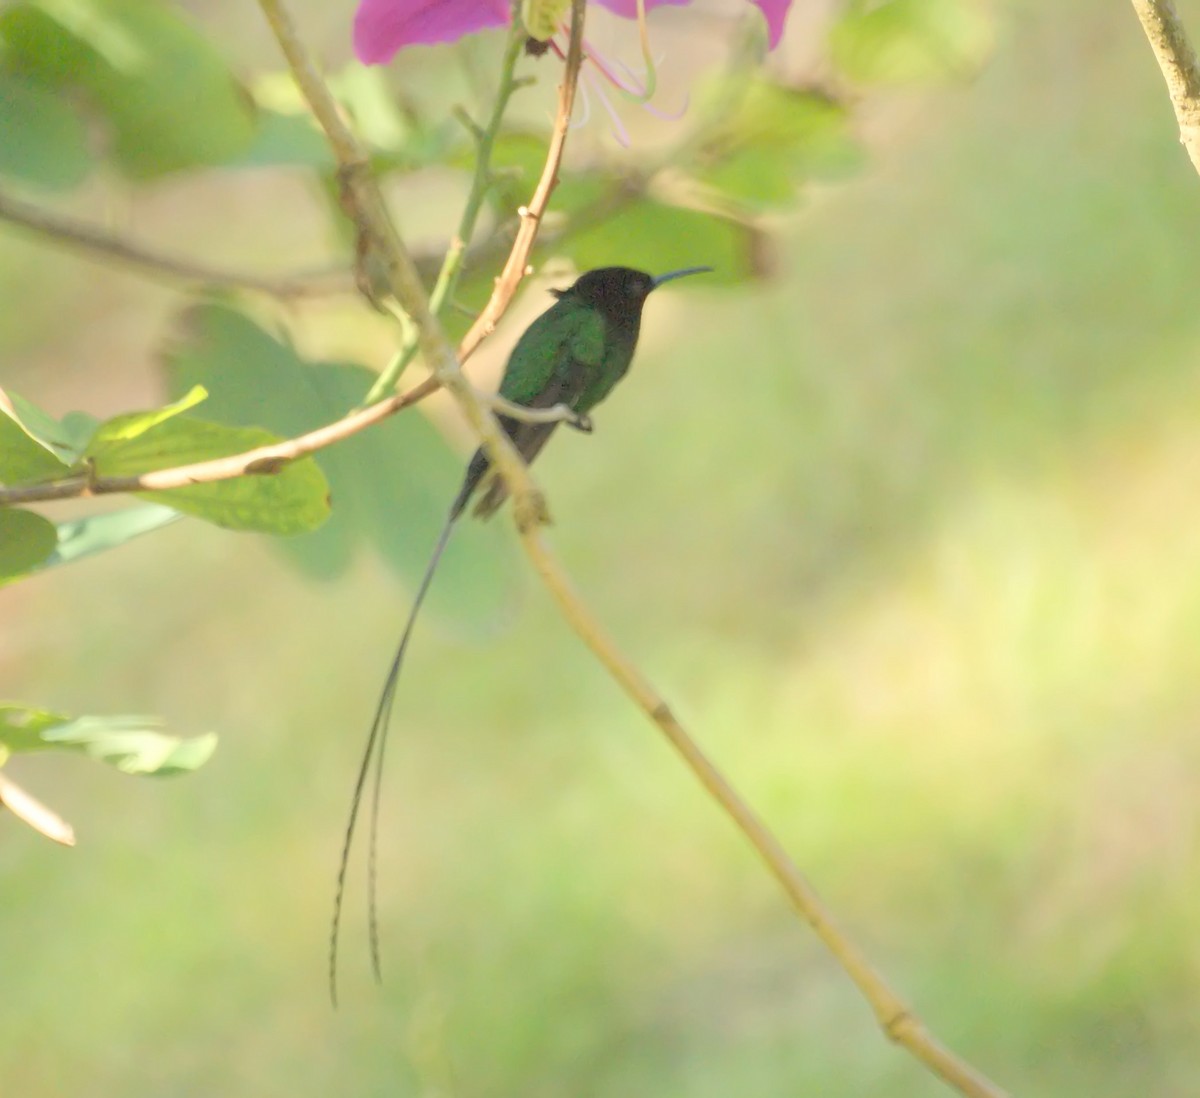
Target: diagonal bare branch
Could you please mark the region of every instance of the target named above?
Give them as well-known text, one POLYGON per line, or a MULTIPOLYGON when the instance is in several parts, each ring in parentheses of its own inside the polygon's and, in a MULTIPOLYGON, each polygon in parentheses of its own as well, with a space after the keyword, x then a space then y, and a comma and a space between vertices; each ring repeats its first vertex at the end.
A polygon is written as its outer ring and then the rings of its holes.
POLYGON ((0 191, 0 219, 36 234, 41 237, 82 253, 122 263, 139 272, 183 283, 206 285, 214 284, 261 293, 285 300, 353 292, 354 286, 349 270, 341 269, 277 276, 259 275, 175 257, 108 232, 83 220, 47 210, 0 191))
POLYGON ((1170 0, 1131 0, 1163 75, 1180 130, 1180 140, 1187 152, 1196 171, 1200 174, 1200 67, 1183 25, 1170 0))
POLYGON ((6 808, 25 823, 41 834, 62 845, 75 846, 75 836, 73 828, 53 811, 39 801, 0 771, 0 807, 6 808))
MULTIPOLYGON (((351 437, 414 403, 411 394, 399 394, 351 414, 304 435, 236 454, 181 466, 128 476, 99 476, 87 470, 72 473, 58 480, 0 488, 0 506, 14 505, 113 494, 162 491, 248 476, 276 474, 288 464, 351 437)), ((497 412, 511 418, 533 422, 563 421, 577 423, 580 417, 565 405, 542 409, 530 409, 515 405, 497 395, 480 395, 478 399, 497 412)))

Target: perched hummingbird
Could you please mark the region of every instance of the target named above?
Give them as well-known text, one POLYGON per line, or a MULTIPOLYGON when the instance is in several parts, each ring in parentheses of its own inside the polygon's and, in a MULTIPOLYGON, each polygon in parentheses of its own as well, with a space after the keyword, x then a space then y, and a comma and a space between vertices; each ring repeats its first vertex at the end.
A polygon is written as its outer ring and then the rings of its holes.
MULTIPOLYGON (((630 268, 610 267, 587 271, 567 290, 551 290, 558 301, 532 323, 521 336, 509 358, 499 388, 500 395, 515 404, 544 410, 565 404, 576 416, 565 421, 586 433, 593 429, 588 414, 627 373, 637 344, 644 301, 653 290, 674 279, 713 269, 702 266, 673 271, 656 277, 630 268)), ((477 490, 483 491, 472 513, 487 518, 499 508, 508 494, 501 478, 489 475, 491 462, 482 447, 473 456, 420 583, 380 697, 359 768, 338 872, 330 945, 330 990, 336 1004, 337 945, 347 866, 362 797, 373 758, 375 763, 369 848, 369 917, 372 963, 377 980, 380 974, 378 939, 374 897, 377 827, 381 777, 389 718, 401 666, 414 624, 454 525, 477 490)), ((558 422, 533 423, 499 415, 499 424, 527 463, 535 459, 558 426, 558 422)))

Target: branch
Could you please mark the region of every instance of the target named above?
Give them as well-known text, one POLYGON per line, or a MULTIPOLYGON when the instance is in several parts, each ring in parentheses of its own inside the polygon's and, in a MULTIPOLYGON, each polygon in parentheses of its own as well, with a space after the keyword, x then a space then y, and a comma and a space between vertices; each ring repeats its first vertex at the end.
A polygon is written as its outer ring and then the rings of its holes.
POLYGON ((486 306, 464 337, 459 348, 460 360, 465 361, 493 331, 511 302, 521 281, 528 272, 529 258, 551 196, 558 183, 558 176, 574 106, 577 85, 582 62, 582 37, 585 7, 583 0, 572 0, 570 36, 563 77, 558 90, 558 106, 554 128, 542 174, 528 205, 519 209, 520 225, 510 254, 486 306))
POLYGON ((1139 18, 1164 77, 1180 130, 1180 139, 1196 170, 1200 174, 1200 68, 1183 26, 1170 0, 1132 0, 1134 9, 1139 18))
POLYGON ((120 261, 139 273, 187 283, 215 284, 262 293, 282 299, 289 299, 337 294, 353 290, 353 283, 348 271, 340 270, 277 277, 263 276, 203 264, 170 256, 119 237, 78 219, 51 212, 0 191, 0 219, 28 230, 42 237, 88 255, 120 261))
MULTIPOLYGON (((508 104, 513 94, 524 83, 515 79, 515 69, 524 47, 527 36, 519 21, 514 20, 509 32, 509 38, 502 62, 500 80, 493 109, 486 126, 480 128, 463 112, 461 116, 476 144, 475 172, 457 231, 446 253, 430 298, 430 308, 435 315, 440 316, 448 302, 453 299, 469 242, 474 234, 487 192, 492 184, 491 158, 495 140, 499 133, 508 104)), ((409 338, 400 352, 380 375, 363 402, 369 405, 392 391, 404 370, 412 360, 417 350, 417 339, 409 338)))
POLYGON ((810 926, 869 1003, 884 1034, 912 1054, 918 1061, 968 1098, 1005 1098, 1002 1090, 935 1039, 918 1016, 899 997, 845 932, 785 851, 780 842, 697 745, 662 698, 604 630, 573 587, 536 527, 522 532, 524 546, 566 620, 639 709, 653 721, 711 797, 747 839, 785 892, 794 909, 810 926))
POLYGON ((0 506, 116 493, 161 491, 245 476, 276 473, 285 465, 342 440, 394 414, 410 403, 404 395, 398 395, 301 436, 234 455, 133 476, 110 477, 75 474, 64 479, 37 484, 0 488, 0 506))
MULTIPOLYGON (((582 39, 584 4, 581 0, 572 0, 572 21, 563 77, 558 89, 558 104, 554 128, 542 174, 528 205, 518 209, 520 224, 508 258, 487 304, 465 335, 458 348, 459 361, 465 363, 486 337, 492 334, 511 302, 522 280, 529 271, 529 259, 551 196, 556 186, 574 106, 577 85, 583 58, 582 39)), ((440 384, 435 375, 409 391, 407 395, 414 404, 436 390, 440 384)))
MULTIPOLYGON (((134 475, 117 477, 97 476, 87 471, 73 473, 61 479, 11 487, 0 486, 0 506, 14 505, 111 494, 170 490, 246 476, 275 474, 288 464, 346 439, 414 403, 409 394, 397 394, 389 399, 351 413, 339 420, 301 436, 237 454, 196 463, 134 475)), ((524 408, 494 394, 476 394, 476 400, 509 418, 538 423, 567 422, 579 429, 586 429, 586 419, 562 403, 546 409, 524 408)))
POLYGON ((0 804, 39 833, 52 840, 66 846, 75 846, 74 828, 0 771, 0 804))
MULTIPOLYGON (((285 56, 292 74, 325 134, 339 164, 343 206, 357 229, 361 273, 365 273, 369 259, 378 259, 386 273, 389 289, 416 326, 419 346, 438 383, 448 389, 459 404, 513 498, 518 526, 525 527, 549 521, 544 498, 507 436, 463 376, 456 356, 432 310, 413 259, 394 227, 381 194, 370 172, 370 165, 298 35, 282 0, 260 0, 260 5, 285 56)), ((359 287, 369 296, 368 286, 359 287)), ((581 9, 583 0, 574 0, 581 9)))

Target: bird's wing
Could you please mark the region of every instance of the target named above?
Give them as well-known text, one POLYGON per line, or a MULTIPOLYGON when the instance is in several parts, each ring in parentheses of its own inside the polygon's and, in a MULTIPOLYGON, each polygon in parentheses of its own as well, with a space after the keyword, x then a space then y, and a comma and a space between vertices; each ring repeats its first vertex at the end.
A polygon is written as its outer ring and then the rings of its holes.
POLYGON ((572 363, 591 368, 598 367, 603 360, 605 328, 603 317, 595 310, 561 301, 531 324, 521 336, 509 357, 499 388, 500 395, 516 403, 535 406, 534 402, 554 380, 571 371, 572 363))
MULTIPOLYGON (((573 407, 593 379, 603 351, 603 320, 597 316, 595 325, 588 316, 588 323, 580 326, 576 317, 575 330, 565 335, 555 356, 545 356, 551 363, 551 368, 542 372, 543 384, 535 391, 524 385, 518 390, 525 399, 512 395, 513 386, 506 392, 503 384, 500 391, 506 398, 531 408, 551 408, 560 403, 573 407)), ((532 462, 558 427, 558 423, 527 423, 501 415, 500 423, 527 464, 532 462)), ((492 476, 473 513, 484 518, 495 512, 507 497, 507 490, 502 481, 492 476)))

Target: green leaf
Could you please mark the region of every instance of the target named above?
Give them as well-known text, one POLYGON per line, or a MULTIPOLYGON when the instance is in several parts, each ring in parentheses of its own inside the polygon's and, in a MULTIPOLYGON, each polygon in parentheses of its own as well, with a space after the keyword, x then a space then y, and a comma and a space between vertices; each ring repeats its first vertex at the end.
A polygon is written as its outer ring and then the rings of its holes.
MULTIPOLYGON (((321 471, 311 457, 286 464, 278 471, 154 492, 149 498, 225 528, 288 535, 316 529, 329 515, 329 487, 321 471)), ((232 455, 281 441, 278 436, 258 428, 237 428, 174 414, 174 418, 161 420, 132 437, 106 437, 103 424, 88 451, 98 476, 132 476, 232 455)))
MULTIPOLYGON (((161 353, 168 391, 175 395, 201 383, 209 393, 206 415, 234 427, 261 427, 284 437, 294 437, 339 418, 363 396, 366 386, 339 407, 328 406, 312 385, 311 372, 290 347, 282 345, 237 310, 216 303, 191 307, 180 315, 161 353)), ((316 576, 333 576, 342 573, 354 553, 347 517, 354 504, 347 496, 339 457, 341 446, 315 454, 315 460, 327 478, 336 507, 329 521, 314 531, 280 544, 280 548, 316 576)))
POLYGON ((206 399, 208 392, 201 386, 195 386, 181 398, 165 406, 143 412, 123 414, 101 423, 95 430, 85 452, 87 456, 97 458, 118 444, 135 439, 150 429, 194 407, 206 399))
POLYGON ((43 569, 73 562, 117 547, 135 538, 180 520, 184 516, 172 508, 153 503, 147 503, 113 512, 64 522, 57 525, 57 547, 40 564, 43 569))
POLYGON ((54 550, 57 542, 57 533, 54 524, 40 515, 30 511, 13 508, 1 508, 0 513, 0 586, 32 571, 44 562, 54 550))
MULTIPOLYGON (((277 544, 288 557, 310 575, 327 578, 343 572, 358 549, 373 545, 393 569, 411 584, 419 577, 463 472, 465 458, 453 452, 419 409, 399 414, 315 455, 330 483, 335 504, 332 519, 317 531, 277 544)), ((258 423, 290 436, 336 420, 359 402, 376 376, 363 366, 307 363, 237 310, 213 304, 190 309, 162 354, 169 392, 177 393, 199 383, 209 391, 206 414, 234 425, 258 423)), ((461 626, 489 621, 508 599, 516 567, 511 547, 499 524, 464 523, 452 540, 430 600, 432 612, 461 626)))
POLYGON ((329 173, 335 169, 336 162, 327 142, 314 122, 311 113, 288 113, 260 108, 257 134, 252 144, 226 166, 242 168, 273 167, 277 166, 309 168, 329 173))
POLYGON ((789 205, 798 198, 798 187, 805 179, 839 177, 861 164, 861 154, 848 132, 844 108, 819 93, 792 89, 757 78, 716 80, 704 95, 713 122, 704 129, 705 138, 688 159, 693 176, 739 206, 753 211, 789 205))
POLYGON ((80 458, 99 426, 101 421, 91 414, 79 411, 73 411, 66 414, 59 425, 64 448, 72 456, 71 460, 76 461, 80 458))
MULTIPOLYGON (((548 141, 542 134, 526 131, 510 130, 499 133, 493 145, 491 165, 495 180, 487 195, 498 216, 506 216, 528 201, 545 163, 548 141)), ((475 172, 476 146, 471 141, 450 161, 468 172, 475 172)))
POLYGON ((84 122, 62 96, 23 75, 0 68, 0 174, 7 175, 27 183, 55 189, 71 188, 82 182, 90 172, 91 162, 84 122))
MULTIPOLYGON (((658 273, 681 267, 704 264, 712 266, 715 272, 704 276, 703 285, 736 284, 761 275, 766 262, 765 237, 751 226, 712 214, 642 199, 601 222, 571 234, 560 244, 560 250, 571 256, 580 271, 608 265, 612 259, 612 240, 622 240, 622 264, 653 273, 658 273)), ((693 280, 698 287, 702 280, 693 280)))
POLYGON ((442 115, 442 121, 430 124, 423 121, 417 112, 405 109, 385 68, 352 64, 328 78, 329 89, 354 120, 355 128, 369 146, 373 170, 380 174, 396 169, 413 169, 443 162, 450 150, 462 144, 466 136, 462 126, 455 120, 442 115))
POLYGON ((9 7, 0 17, 0 37, 11 65, 33 80, 83 98, 110 124, 112 153, 120 168, 133 179, 149 179, 179 169, 226 162, 248 148, 255 134, 256 120, 252 99, 236 81, 218 52, 172 5, 141 0, 32 0, 9 7))
MULTIPOLYGON (((76 445, 72 430, 45 411, 14 392, 9 391, 6 395, 9 414, 18 421, 27 433, 56 454, 63 464, 75 464, 82 453, 82 446, 76 445)), ((4 407, 4 401, 0 399, 0 408, 4 407)))
MULTIPOLYGON (((333 448, 341 463, 335 496, 353 500, 356 530, 410 588, 419 580, 465 471, 466 457, 450 450, 438 429, 419 411, 399 414, 333 448)), ((429 595, 429 610, 440 620, 453 623, 458 632, 488 627, 510 604, 518 568, 510 539, 505 536, 504 523, 460 522, 440 564, 438 580, 429 595)), ((314 382, 332 404, 358 398, 375 376, 362 366, 315 365, 314 382)))
POLYGON ((830 33, 830 44, 833 60, 849 78, 865 83, 917 83, 948 79, 959 79, 977 69, 991 51, 994 41, 994 27, 984 7, 975 0, 852 0, 830 33))
MULTIPOLYGON (((32 483, 57 478, 66 473, 73 462, 64 461, 59 449, 42 439, 28 424, 28 413, 20 418, 19 407, 23 412, 32 407, 14 394, 0 392, 0 483, 11 485, 32 483)), ((40 426, 45 429, 44 421, 40 426)))
POLYGON ((329 81, 329 86, 354 119, 358 133, 372 146, 379 149, 403 150, 409 143, 414 128, 398 109, 397 98, 388 81, 385 68, 349 65, 329 81))
POLYGON ((85 753, 126 773, 138 775, 168 776, 197 769, 210 758, 216 747, 216 735, 211 733, 187 739, 167 735, 160 731, 163 723, 157 718, 145 716, 88 716, 73 718, 49 711, 10 703, 0 704, 0 745, 13 753, 53 750, 65 750, 85 753))

